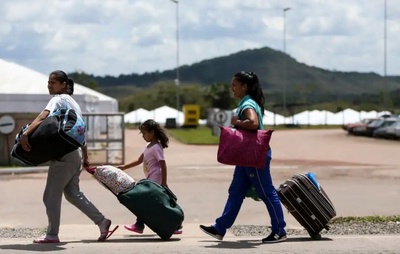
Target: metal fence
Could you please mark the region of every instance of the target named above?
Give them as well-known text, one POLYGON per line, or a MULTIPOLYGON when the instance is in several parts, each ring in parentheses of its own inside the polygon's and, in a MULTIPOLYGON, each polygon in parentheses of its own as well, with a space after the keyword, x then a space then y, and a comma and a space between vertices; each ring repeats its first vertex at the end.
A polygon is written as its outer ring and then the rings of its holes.
POLYGON ((89 155, 90 163, 94 165, 98 164, 117 165, 125 163, 125 151, 124 118, 124 113, 118 112, 120 113, 83 113, 83 116, 87 125, 87 134, 86 139, 89 155))

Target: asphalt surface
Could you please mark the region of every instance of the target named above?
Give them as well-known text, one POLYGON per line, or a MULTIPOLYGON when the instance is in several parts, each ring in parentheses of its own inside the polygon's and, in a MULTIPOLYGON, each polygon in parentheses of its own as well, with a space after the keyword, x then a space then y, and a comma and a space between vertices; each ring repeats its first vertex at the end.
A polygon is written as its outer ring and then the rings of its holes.
MULTIPOLYGON (((162 241, 150 229, 146 229, 143 235, 134 234, 124 229, 122 225, 134 222, 135 218, 115 197, 84 171, 81 178, 81 189, 104 214, 120 227, 105 243, 96 242, 99 233, 96 226, 67 201, 63 200, 60 236, 61 244, 32 244, 32 238, 0 238, 0 253, 28 253, 35 252, 60 253, 240 253, 400 253, 400 235, 351 235, 341 236, 324 234, 322 240, 314 241, 309 237, 290 235, 288 241, 277 244, 261 244, 261 236, 235 236, 228 232, 223 241, 219 241, 206 235, 198 228, 199 224, 211 224, 221 214, 227 195, 227 190, 232 176, 233 168, 216 162, 217 146, 188 146, 172 140, 165 153, 168 167, 168 184, 178 197, 178 201, 186 213, 182 235, 174 236, 168 241, 162 241)), ((273 151, 273 158, 271 171, 276 186, 294 174, 313 171, 335 205, 338 216, 395 215, 400 215, 399 191, 400 169, 398 154, 399 142, 347 136, 340 130, 291 130, 274 132, 271 144, 273 151)), ((22 168, 0 169, 0 227, 22 228, 27 227, 45 227, 47 222, 42 196, 46 178, 46 168, 22 168)), ((234 225, 269 225, 269 216, 263 204, 246 198, 234 225)), ((128 161, 137 159, 145 144, 137 130, 126 130, 126 157, 128 161)), ((144 176, 140 166, 126 171, 137 181, 144 176)), ((289 213, 284 213, 289 228, 302 228, 289 213)))

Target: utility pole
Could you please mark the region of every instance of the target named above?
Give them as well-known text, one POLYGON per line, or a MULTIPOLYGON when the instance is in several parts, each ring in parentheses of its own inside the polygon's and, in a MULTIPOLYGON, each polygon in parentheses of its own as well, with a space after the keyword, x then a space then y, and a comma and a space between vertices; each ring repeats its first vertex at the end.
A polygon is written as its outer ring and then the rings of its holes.
POLYGON ((179 1, 177 0, 169 0, 172 2, 176 4, 176 77, 175 81, 176 87, 176 97, 177 117, 177 123, 178 123, 180 108, 180 104, 179 87, 180 83, 179 68, 179 1))
POLYGON ((287 90, 287 65, 286 46, 286 12, 290 10, 292 8, 288 7, 283 9, 283 43, 284 61, 284 76, 283 83, 284 81, 283 88, 283 110, 284 116, 287 112, 287 95, 286 97, 287 90))

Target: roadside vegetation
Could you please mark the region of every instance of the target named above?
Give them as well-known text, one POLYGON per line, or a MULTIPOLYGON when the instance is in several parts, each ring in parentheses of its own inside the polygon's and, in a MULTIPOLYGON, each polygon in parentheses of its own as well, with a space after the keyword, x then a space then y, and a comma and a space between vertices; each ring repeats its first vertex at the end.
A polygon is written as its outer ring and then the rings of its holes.
POLYGON ((333 219, 330 223, 330 224, 334 224, 353 223, 382 223, 399 222, 400 224, 400 215, 394 215, 392 216, 370 216, 356 217, 352 216, 344 217, 337 217, 333 219))
POLYGON ((214 145, 218 144, 219 140, 218 136, 213 135, 213 131, 209 127, 203 126, 196 128, 185 128, 167 129, 167 133, 174 138, 182 143, 187 144, 195 144, 210 145, 214 145))
MULTIPOLYGON (((186 144, 199 145, 199 144, 206 145, 217 145, 219 142, 219 137, 214 135, 212 129, 206 126, 200 126, 196 128, 185 128, 167 129, 168 136, 171 136, 182 143, 186 144)), ((275 126, 264 126, 264 129, 271 129, 276 131, 296 129, 335 129, 340 128, 340 126, 334 125, 310 126, 289 127, 281 125, 275 126)))

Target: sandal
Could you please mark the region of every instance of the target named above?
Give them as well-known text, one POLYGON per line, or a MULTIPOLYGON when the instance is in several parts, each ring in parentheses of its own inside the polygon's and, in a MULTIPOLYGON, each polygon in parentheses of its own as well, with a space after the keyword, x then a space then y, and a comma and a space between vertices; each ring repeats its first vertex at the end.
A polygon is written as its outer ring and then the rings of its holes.
POLYGON ((100 237, 98 239, 99 242, 102 242, 108 239, 119 227, 118 225, 116 226, 115 226, 113 230, 109 231, 102 231, 100 237))
POLYGON ((38 238, 33 240, 33 243, 45 244, 48 243, 60 243, 60 240, 58 238, 54 239, 45 238, 47 237, 45 236, 38 238))
POLYGON ((99 225, 100 231, 100 237, 98 239, 99 242, 105 241, 106 240, 117 230, 119 226, 117 225, 114 229, 110 231, 109 229, 111 225, 111 220, 107 219, 103 219, 105 220, 99 225))

